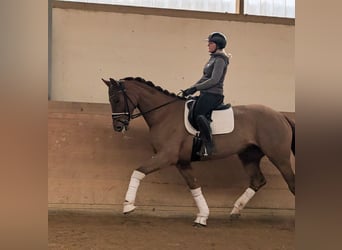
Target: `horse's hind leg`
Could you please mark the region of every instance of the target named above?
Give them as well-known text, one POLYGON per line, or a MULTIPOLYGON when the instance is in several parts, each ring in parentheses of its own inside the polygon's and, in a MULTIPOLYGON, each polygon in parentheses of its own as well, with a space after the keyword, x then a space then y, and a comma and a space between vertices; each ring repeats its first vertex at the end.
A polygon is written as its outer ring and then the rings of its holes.
POLYGON ((260 188, 266 184, 266 180, 260 169, 260 161, 264 154, 259 148, 255 146, 251 146, 243 152, 238 155, 250 179, 250 183, 248 188, 245 191, 236 201, 230 215, 232 219, 239 217, 242 210, 248 202, 260 188))
POLYGON ((271 137, 266 137, 266 135, 262 134, 260 142, 260 146, 265 154, 274 165, 275 165, 282 175, 287 184, 290 191, 295 195, 295 175, 291 167, 291 145, 294 151, 294 145, 292 140, 294 139, 291 130, 287 133, 282 130, 277 129, 278 131, 274 130, 270 136, 271 137), (275 132, 279 135, 277 139, 275 139, 275 132), (261 140, 265 138, 268 139, 261 140))
POLYGON ((192 172, 192 168, 189 162, 183 163, 181 162, 177 164, 177 167, 179 171, 185 180, 189 188, 194 199, 199 210, 199 212, 194 222, 194 226, 199 226, 197 225, 205 226, 207 225, 206 221, 207 221, 209 214, 209 209, 206 201, 202 193, 201 188, 198 184, 196 179, 193 175, 192 172))
POLYGON ((270 161, 275 165, 282 175, 287 184, 289 189, 292 193, 294 196, 295 194, 295 175, 291 167, 291 164, 290 157, 291 156, 282 158, 280 157, 274 158, 276 157, 271 157, 269 156, 270 161))

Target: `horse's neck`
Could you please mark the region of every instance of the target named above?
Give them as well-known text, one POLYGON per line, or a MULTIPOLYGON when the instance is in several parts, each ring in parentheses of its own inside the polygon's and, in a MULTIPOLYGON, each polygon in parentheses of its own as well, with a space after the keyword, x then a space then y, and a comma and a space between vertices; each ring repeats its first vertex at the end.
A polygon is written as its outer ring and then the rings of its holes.
POLYGON ((148 112, 143 115, 145 120, 150 128, 155 124, 160 122, 161 120, 165 118, 167 107, 162 107, 150 112, 149 111, 158 107, 171 101, 176 97, 169 96, 158 90, 146 85, 142 83, 136 83, 136 90, 138 94, 138 106, 139 110, 143 113, 148 112))

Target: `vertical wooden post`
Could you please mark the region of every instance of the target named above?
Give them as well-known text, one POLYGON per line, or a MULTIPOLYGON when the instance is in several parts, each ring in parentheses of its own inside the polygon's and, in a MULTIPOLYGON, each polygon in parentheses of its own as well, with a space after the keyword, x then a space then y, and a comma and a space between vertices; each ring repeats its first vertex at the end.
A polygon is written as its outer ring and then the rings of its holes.
POLYGON ((237 0, 237 13, 240 15, 244 15, 244 1, 246 0, 237 0))

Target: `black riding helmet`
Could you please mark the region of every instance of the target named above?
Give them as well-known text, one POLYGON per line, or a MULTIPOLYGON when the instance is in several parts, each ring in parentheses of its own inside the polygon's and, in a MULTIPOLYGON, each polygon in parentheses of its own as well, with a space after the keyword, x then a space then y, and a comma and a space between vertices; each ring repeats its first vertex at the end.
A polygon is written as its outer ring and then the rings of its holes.
POLYGON ((227 41, 226 36, 222 33, 218 32, 215 32, 211 33, 208 37, 208 42, 214 42, 216 45, 218 49, 222 49, 226 47, 227 41))

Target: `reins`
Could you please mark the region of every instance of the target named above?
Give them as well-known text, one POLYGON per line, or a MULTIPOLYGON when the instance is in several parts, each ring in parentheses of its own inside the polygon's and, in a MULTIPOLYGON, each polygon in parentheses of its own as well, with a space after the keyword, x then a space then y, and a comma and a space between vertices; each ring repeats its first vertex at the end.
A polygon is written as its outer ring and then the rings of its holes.
POLYGON ((133 119, 134 119, 143 115, 147 114, 151 112, 159 109, 172 103, 176 101, 178 101, 178 99, 175 99, 173 100, 158 106, 147 111, 138 113, 139 114, 134 114, 130 115, 132 120, 133 119))
MULTIPOLYGON (((180 99, 175 99, 160 105, 156 107, 146 111, 142 111, 136 114, 131 114, 130 109, 129 111, 128 101, 133 105, 134 109, 137 107, 133 102, 129 96, 127 95, 125 87, 122 81, 120 80, 118 83, 119 86, 124 96, 125 106, 125 108, 127 111, 119 113, 112 113, 112 118, 114 119, 119 116, 123 115, 127 115, 128 117, 128 123, 132 118, 132 120, 139 117, 154 111, 159 109, 170 104, 179 100, 180 99)), ((180 92, 177 95, 178 97, 181 92, 180 92)))

